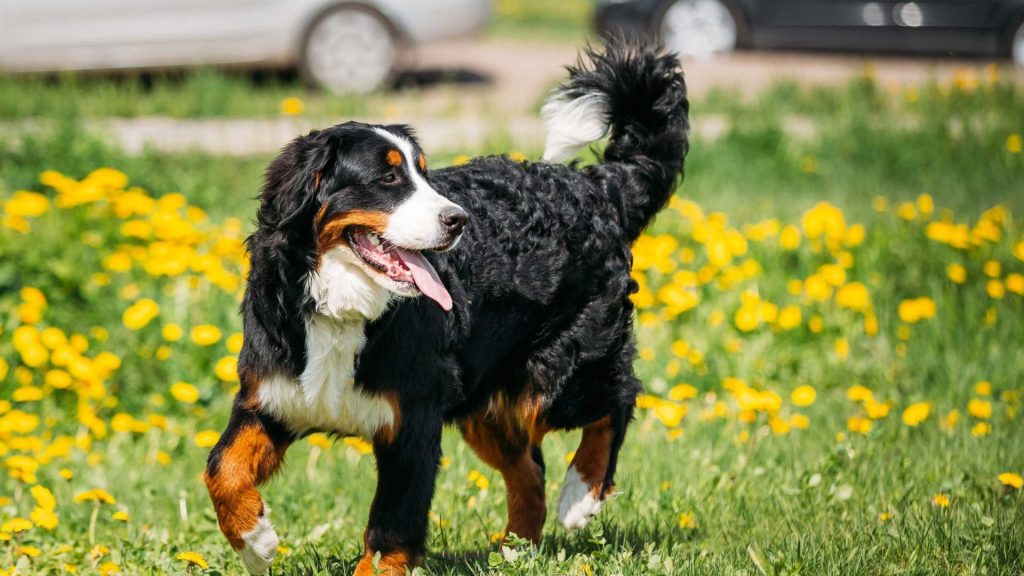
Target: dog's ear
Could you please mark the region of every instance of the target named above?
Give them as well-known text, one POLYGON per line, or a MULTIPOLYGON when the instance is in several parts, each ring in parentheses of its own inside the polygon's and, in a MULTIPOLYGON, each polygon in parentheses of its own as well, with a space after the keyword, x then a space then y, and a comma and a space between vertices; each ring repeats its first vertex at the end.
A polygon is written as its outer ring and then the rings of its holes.
POLYGON ((277 229, 288 227, 299 218, 300 226, 304 224, 299 217, 308 216, 309 223, 316 208, 326 198, 326 192, 332 184, 333 175, 329 169, 333 153, 337 146, 336 137, 332 139, 319 131, 313 131, 307 135, 298 137, 288 144, 267 168, 265 175, 265 182, 260 196, 259 223, 261 227, 266 226, 277 229))
POLYGON ((246 242, 251 262, 242 306, 245 340, 239 359, 240 374, 258 379, 270 375, 273 371, 290 370, 294 376, 302 372, 305 361, 305 331, 303 319, 305 301, 305 279, 313 264, 315 251, 314 218, 316 211, 333 185, 333 156, 338 137, 329 138, 321 132, 315 131, 290 142, 267 169, 258 212, 257 228, 246 242))

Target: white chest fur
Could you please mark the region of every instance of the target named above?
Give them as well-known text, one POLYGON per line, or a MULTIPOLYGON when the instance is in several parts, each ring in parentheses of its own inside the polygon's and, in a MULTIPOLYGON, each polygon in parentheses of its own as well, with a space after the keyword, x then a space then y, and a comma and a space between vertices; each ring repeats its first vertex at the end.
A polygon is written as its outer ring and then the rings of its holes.
POLYGON ((306 343, 307 359, 306 368, 298 379, 276 376, 262 382, 259 388, 259 400, 263 411, 276 418, 298 435, 317 430, 371 438, 382 426, 392 426, 395 417, 392 405, 383 397, 367 394, 354 386, 354 361, 365 342, 363 321, 335 319, 315 314, 306 324, 306 343))

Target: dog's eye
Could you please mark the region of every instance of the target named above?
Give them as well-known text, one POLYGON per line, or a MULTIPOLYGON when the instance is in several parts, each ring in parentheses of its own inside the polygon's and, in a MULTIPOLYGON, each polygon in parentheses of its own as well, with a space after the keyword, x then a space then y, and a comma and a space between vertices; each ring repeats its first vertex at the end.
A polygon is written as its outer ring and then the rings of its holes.
POLYGON ((388 185, 394 185, 399 183, 400 179, 398 175, 393 172, 387 174, 378 180, 381 184, 388 185))

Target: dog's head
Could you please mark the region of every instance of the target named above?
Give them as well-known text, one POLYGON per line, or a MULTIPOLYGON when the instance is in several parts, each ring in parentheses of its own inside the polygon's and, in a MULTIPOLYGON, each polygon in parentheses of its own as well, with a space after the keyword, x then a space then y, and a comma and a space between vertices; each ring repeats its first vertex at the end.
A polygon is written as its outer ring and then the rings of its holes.
MULTIPOLYGON (((426 179, 427 160, 410 129, 404 126, 376 126, 350 122, 295 139, 269 167, 261 199, 258 230, 251 244, 257 243, 256 236, 286 244, 281 250, 303 252, 284 256, 293 268, 298 255, 306 268, 304 278, 317 312, 335 316, 356 313, 370 319, 380 315, 392 297, 426 295, 448 311, 452 306, 451 297, 423 251, 447 251, 456 245, 469 218, 462 208, 439 194, 426 179)), ((254 271, 258 265, 256 249, 251 245, 254 271)))

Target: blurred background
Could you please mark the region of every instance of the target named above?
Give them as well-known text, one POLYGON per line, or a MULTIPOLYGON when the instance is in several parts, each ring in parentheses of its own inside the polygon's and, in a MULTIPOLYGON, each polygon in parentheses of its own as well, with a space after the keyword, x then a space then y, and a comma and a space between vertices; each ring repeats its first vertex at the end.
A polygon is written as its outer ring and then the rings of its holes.
POLYGON ((715 135, 725 129, 722 118, 702 113, 785 84, 795 88, 836 87, 868 75, 888 92, 949 81, 967 85, 999 75, 1018 83, 1024 76, 1024 2, 996 0, 898 2, 751 0, 470 0, 369 0, 353 3, 330 0, 192 0, 176 2, 113 0, 8 0, 0 4, 0 114, 8 133, 25 127, 22 120, 71 115, 88 120, 90 129, 106 132, 111 143, 132 154, 149 147, 165 151, 202 150, 218 154, 247 155, 275 152, 291 135, 348 118, 415 123, 428 150, 475 150, 495 138, 519 150, 537 150, 543 137, 536 116, 538 104, 585 42, 613 32, 661 38, 683 57, 692 95, 710 104, 694 111, 698 129, 715 135))
MULTIPOLYGON (((0 0, 0 406, 0 574, 200 574, 242 574, 241 566, 220 535, 199 473, 230 412, 242 335, 237 309, 248 267, 245 249, 264 169, 283 144, 300 133, 352 119, 414 125, 434 170, 487 153, 537 160, 544 145, 539 106, 584 43, 611 31, 660 36, 682 56, 691 96, 692 132, 685 181, 633 250, 639 376, 646 386, 617 476, 623 492, 583 537, 556 531, 552 512, 542 553, 495 553, 506 509, 500 476, 475 458, 455 432, 447 433, 432 522, 427 574, 845 574, 1020 574, 1024 535, 1024 409, 1024 88, 1021 23, 1024 1, 668 0, 362 0, 357 4, 304 0, 0 0)), ((371 445, 315 435, 291 447, 288 466, 266 492, 283 541, 275 574, 347 574, 362 553, 362 529, 373 491, 371 445)), ((545 442, 549 502, 553 503, 578 434, 550 434, 545 442)))

